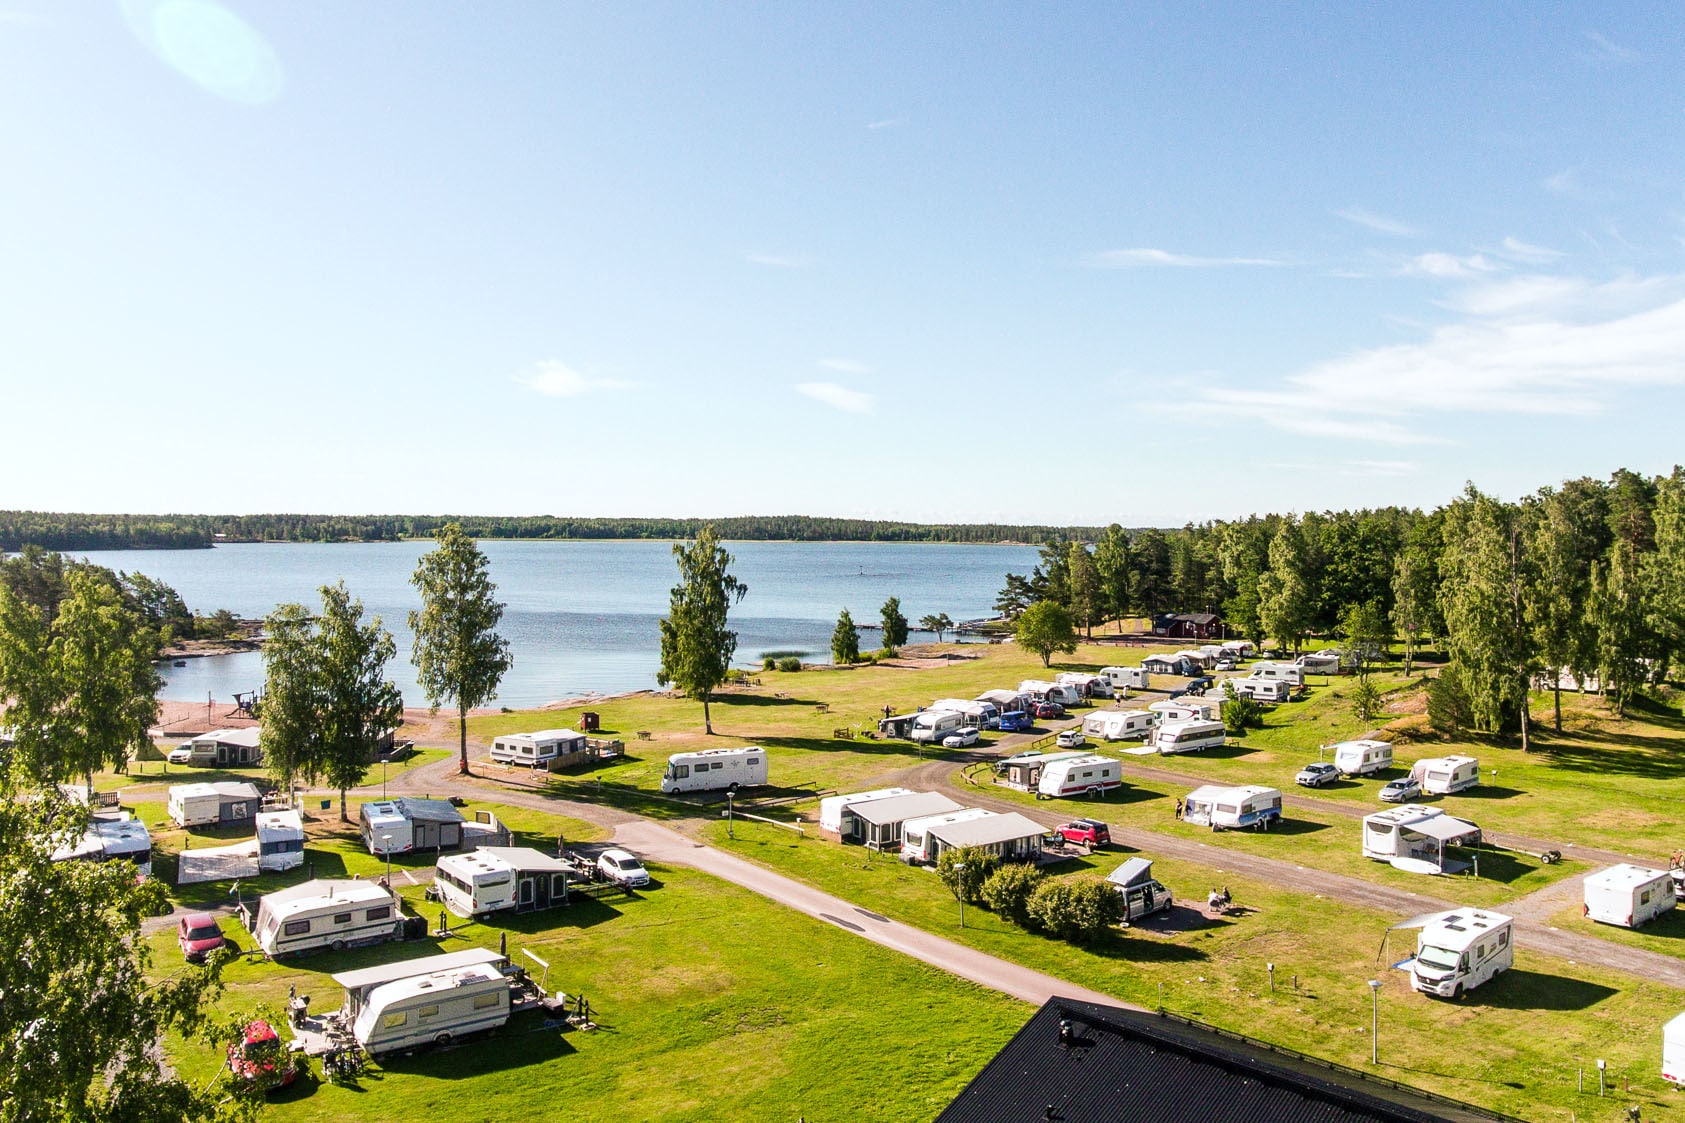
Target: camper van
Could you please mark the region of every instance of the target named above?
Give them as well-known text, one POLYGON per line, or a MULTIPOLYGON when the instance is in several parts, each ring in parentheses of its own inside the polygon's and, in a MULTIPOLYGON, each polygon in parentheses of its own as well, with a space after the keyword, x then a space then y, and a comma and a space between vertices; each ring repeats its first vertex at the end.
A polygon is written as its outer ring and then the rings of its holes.
POLYGON ((1339 675, 1341 667, 1341 655, 1337 652, 1323 653, 1301 655, 1296 662, 1302 668, 1305 673, 1329 675, 1339 675))
POLYGON ((1025 680, 1020 683, 1018 689, 1020 693, 1032 695, 1039 700, 1055 702, 1063 706, 1073 706, 1082 703, 1081 691, 1076 687, 1066 683, 1052 682, 1041 680, 1025 680))
POLYGON ((511 1009, 511 983, 503 971, 504 957, 488 950, 433 955, 333 976, 347 991, 341 1016, 357 1041, 372 1057, 431 1045, 445 1045, 468 1034, 498 1028, 507 1022, 511 1009))
POLYGON ((1076 687, 1084 698, 1111 698, 1115 691, 1110 680, 1106 675, 1081 672, 1059 672, 1055 678, 1055 683, 1076 687))
POLYGON ((1081 728, 1085 735, 1109 741, 1148 737, 1159 722, 1159 714, 1140 710, 1120 711, 1110 710, 1091 713, 1084 716, 1081 728))
POLYGON ((536 732, 506 735, 495 738, 489 752, 490 760, 495 763, 541 768, 546 767, 555 759, 583 751, 585 735, 570 729, 551 729, 536 732))
POLYGON ((1677 906, 1676 891, 1669 871, 1650 869, 1623 863, 1584 877, 1583 886, 1585 915, 1593 921, 1631 928, 1637 928, 1677 906))
POLYGON ((1150 743, 1162 755, 1223 747, 1226 741, 1226 730, 1222 721, 1188 720, 1162 724, 1157 727, 1152 736, 1150 743))
POLYGON ((996 812, 978 808, 966 808, 956 811, 905 821, 902 825, 901 860, 910 864, 926 864, 934 860, 938 844, 929 832, 931 828, 953 823, 964 822, 994 816, 996 812))
POLYGON ((1259 702, 1266 703, 1280 703, 1288 701, 1291 695, 1291 686, 1286 680, 1245 677, 1236 677, 1224 680, 1224 688, 1232 688, 1237 696, 1250 697, 1259 702))
POLYGON ((473 919, 489 913, 514 907, 514 874, 508 863, 489 855, 483 849, 470 852, 440 856, 436 865, 432 893, 454 915, 464 919, 473 919))
POLYGON ((1389 743, 1373 740, 1354 740, 1337 743, 1333 747, 1333 763, 1342 774, 1349 777, 1368 775, 1393 767, 1393 746, 1389 743))
POLYGON ((662 793, 714 790, 734 791, 741 787, 765 785, 768 781, 768 765, 766 751, 756 745, 738 748, 705 750, 672 754, 660 784, 662 793))
POLYGON ((312 880, 262 896, 249 926, 260 949, 271 958, 323 948, 339 951, 347 947, 379 943, 402 936, 401 900, 395 892, 372 881, 348 879, 312 880))
POLYGON ((1252 785, 1235 787, 1208 785, 1195 790, 1184 801, 1183 819, 1191 824, 1208 826, 1213 830, 1249 827, 1267 830, 1272 822, 1280 821, 1283 797, 1281 792, 1272 788, 1252 785))
POLYGON ((1151 876, 1152 860, 1143 858, 1130 858, 1107 876, 1107 881, 1123 896, 1125 903, 1125 919, 1131 921, 1172 907, 1173 899, 1170 890, 1151 876))
POLYGON ((1421 758, 1414 765, 1410 774, 1420 784, 1424 794, 1452 794, 1479 785, 1479 764, 1478 759, 1464 756, 1449 756, 1441 758, 1421 758))
POLYGON ((961 729, 966 724, 964 715, 953 711, 945 710, 925 710, 916 716, 909 734, 909 739, 915 742, 940 744, 943 739, 961 729))
POLYGON ((1130 688, 1144 690, 1150 688, 1150 672, 1142 667, 1129 667, 1110 666, 1102 668, 1100 673, 1108 679, 1116 691, 1130 688))
POLYGON ((1157 714, 1160 724, 1178 721, 1203 720, 1216 720, 1220 715, 1220 706, 1218 702, 1197 700, 1189 697, 1184 697, 1174 701, 1159 701, 1148 704, 1148 711, 1157 714))
POLYGON ((1252 679, 1279 680, 1293 686, 1300 686, 1304 684, 1304 668, 1296 664, 1261 661, 1253 664, 1247 677, 1252 679))
POLYGON ((1042 769, 1037 788, 1038 798, 1056 798, 1087 794, 1096 794, 1122 786, 1120 765, 1118 760, 1094 754, 1087 754, 1049 763, 1042 769))
POLYGON ((1478 909, 1461 909, 1438 916, 1419 932, 1417 952, 1410 968, 1412 989, 1432 995, 1455 998, 1493 978, 1513 964, 1512 918, 1478 909))

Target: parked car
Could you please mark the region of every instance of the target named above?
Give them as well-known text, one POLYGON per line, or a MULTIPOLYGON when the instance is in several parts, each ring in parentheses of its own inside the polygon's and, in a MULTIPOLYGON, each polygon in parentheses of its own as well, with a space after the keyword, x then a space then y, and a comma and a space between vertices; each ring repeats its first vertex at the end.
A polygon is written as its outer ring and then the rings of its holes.
POLYGON ((178 944, 187 960, 200 963, 212 952, 228 943, 219 926, 216 917, 207 913, 195 913, 184 917, 178 924, 178 944))
POLYGON ((999 730, 1004 733, 1025 731, 1031 728, 1032 722, 1031 716, 1024 711, 1009 711, 1000 715, 999 724, 999 730))
POLYGON ((1323 787, 1339 779, 1338 769, 1332 764, 1323 762, 1309 764, 1295 775, 1295 782, 1299 785, 1309 787, 1323 787))
POLYGON ((1199 696, 1203 696, 1208 689, 1214 684, 1214 680, 1211 676, 1201 675, 1190 680, 1183 693, 1199 696))
POLYGON ((948 735, 941 741, 944 748, 961 748, 973 745, 978 741, 979 732, 976 728, 964 727, 948 735))
POLYGON ((1053 828, 1052 834, 1067 841, 1082 843, 1094 847, 1110 844, 1109 828, 1106 824, 1097 820, 1082 818, 1053 828))
POLYGON ((171 764, 185 765, 191 762, 191 748, 189 744, 184 743, 168 751, 166 758, 167 762, 171 764))
POLYGON ((1383 802, 1401 803, 1420 797, 1422 790, 1419 781, 1411 776, 1390 781, 1381 788, 1378 796, 1383 802))
POLYGON ((1060 732, 1056 739, 1057 747, 1064 749, 1081 747, 1087 744, 1086 737, 1080 728, 1071 728, 1060 732))
POLYGON ((1216 662, 1214 669, 1218 671, 1234 671, 1237 665, 1234 659, 1221 659, 1216 662))
POLYGON ((649 874, 637 857, 622 849, 614 848, 602 853, 598 860, 598 869, 600 874, 607 879, 628 888, 638 888, 647 886, 650 882, 649 874))
POLYGON ((1034 717, 1038 719, 1063 719, 1066 715, 1066 711, 1061 704, 1049 701, 1034 703, 1032 712, 1034 717))

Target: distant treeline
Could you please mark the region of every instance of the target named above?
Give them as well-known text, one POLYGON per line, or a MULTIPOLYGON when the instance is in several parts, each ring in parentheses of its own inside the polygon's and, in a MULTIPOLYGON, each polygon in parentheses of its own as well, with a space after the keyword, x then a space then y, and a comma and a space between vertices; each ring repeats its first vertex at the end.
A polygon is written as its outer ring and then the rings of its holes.
POLYGON ((805 516, 750 516, 709 519, 647 518, 574 518, 547 516, 335 516, 280 514, 232 516, 210 515, 111 515, 15 511, 0 511, 0 550, 16 551, 29 544, 52 550, 151 549, 205 548, 221 542, 359 542, 427 538, 446 523, 459 522, 472 537, 498 539, 688 539, 710 524, 721 538, 734 540, 989 543, 1024 542, 1095 537, 1099 528, 970 524, 935 524, 805 516))

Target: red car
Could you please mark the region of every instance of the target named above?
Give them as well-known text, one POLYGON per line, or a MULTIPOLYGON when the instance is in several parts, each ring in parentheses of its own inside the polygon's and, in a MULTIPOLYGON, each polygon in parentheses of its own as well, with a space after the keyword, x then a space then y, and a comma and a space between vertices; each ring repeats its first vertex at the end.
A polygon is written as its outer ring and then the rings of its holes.
POLYGON ((205 912, 184 917, 178 925, 178 943, 186 959, 195 962, 203 961, 211 952, 226 945, 228 941, 223 935, 215 917, 205 912))
POLYGON ((1105 823, 1090 819, 1078 819, 1054 828, 1052 833, 1070 842, 1084 843, 1092 848, 1110 844, 1109 828, 1105 823))
POLYGON ((246 1024, 240 1040, 229 1044, 227 1053, 230 1072, 235 1079, 248 1083, 265 1094, 292 1083, 298 1073, 291 1055, 283 1050, 278 1034, 267 1021, 259 1019, 246 1024))
POLYGON ((1039 719, 1060 719, 1066 717, 1066 711, 1060 703, 1044 701, 1037 703, 1033 706, 1033 716, 1039 719))

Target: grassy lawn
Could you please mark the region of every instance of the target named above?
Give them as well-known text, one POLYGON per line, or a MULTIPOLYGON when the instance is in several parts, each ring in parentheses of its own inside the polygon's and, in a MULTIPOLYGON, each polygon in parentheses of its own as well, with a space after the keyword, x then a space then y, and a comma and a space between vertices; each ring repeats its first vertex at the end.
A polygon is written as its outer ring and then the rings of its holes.
MULTIPOLYGON (((551 963, 550 988, 587 996, 602 1028, 593 1032, 543 1030, 538 1014, 524 1014, 495 1035, 438 1052, 424 1052, 373 1066, 355 1089, 309 1081, 277 1095, 264 1117, 283 1121, 380 1120, 413 1117, 504 1123, 556 1115, 587 1121, 816 1119, 927 1120, 934 1117, 1032 1012, 1028 1006, 952 977, 702 874, 656 866, 657 888, 622 898, 463 927, 453 939, 312 956, 284 964, 241 960, 227 967, 224 1008, 282 1007, 291 984, 321 1007, 336 1005, 340 993, 327 974, 424 953, 493 946, 506 931, 513 958, 528 949, 551 963), (886 999, 894 1001, 894 1024, 916 1027, 917 1032, 893 1032, 883 1012, 886 999)), ((189 1078, 209 1079, 220 1061, 209 1050, 177 1041, 171 1058, 189 1078)), ((171 970, 179 958, 167 933, 153 940, 158 966, 171 970)))
MULTIPOLYGON (((1614 1072, 1633 1081, 1630 1102, 1643 1102, 1645 1118, 1680 1118, 1657 1109, 1669 1104, 1659 1075, 1661 1025, 1685 1004, 1685 992, 1523 951, 1512 971, 1458 1003, 1413 994, 1403 973, 1386 968, 1413 949, 1408 936, 1395 936, 1380 956, 1388 917, 1336 901, 1292 893, 1194 864, 1156 860, 1154 873, 1185 901, 1201 904, 1206 888, 1226 882, 1246 914, 1214 921, 1179 906, 1168 932, 1139 927, 1117 934, 1091 949, 1078 948, 1018 930, 979 908, 967 908, 967 928, 960 930, 957 905, 932 873, 857 849, 741 821, 730 841, 722 823, 706 827, 710 841, 885 915, 1143 1005, 1157 1006, 1160 986, 1168 1009, 1355 1067, 1368 1066, 1370 999, 1366 979, 1380 978, 1382 1075, 1532 1119, 1585 1118, 1598 1105, 1575 1092, 1575 1069, 1603 1057, 1614 1072), (1276 988, 1272 993, 1265 964, 1276 964, 1276 988)), ((1126 855, 1119 851, 1064 865, 1072 873, 1104 874, 1126 855)))
MULTIPOLYGON (((95 775, 95 788, 99 791, 119 791, 130 786, 252 781, 264 786, 274 783, 274 778, 263 767, 222 769, 169 764, 165 761, 141 761, 131 763, 126 773, 102 772, 95 775)), ((365 783, 380 783, 383 775, 394 780, 409 770, 440 759, 451 754, 442 749, 415 749, 404 760, 382 765, 378 763, 371 767, 365 783)))
POLYGON ((1581 906, 1575 905, 1558 912, 1549 919, 1549 924, 1566 931, 1587 933, 1612 941, 1675 957, 1685 956, 1685 910, 1676 908, 1650 921, 1637 929, 1595 922, 1583 915, 1581 906))

